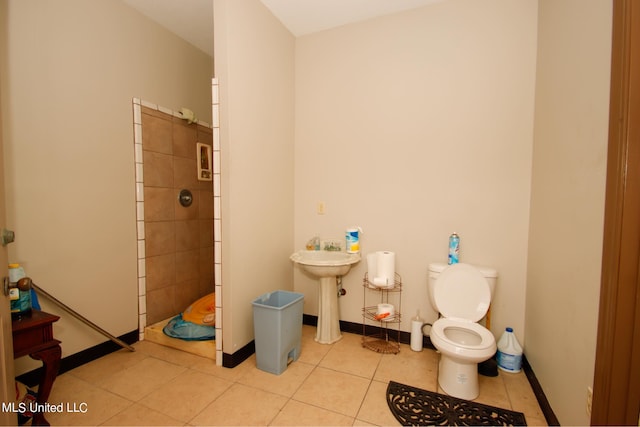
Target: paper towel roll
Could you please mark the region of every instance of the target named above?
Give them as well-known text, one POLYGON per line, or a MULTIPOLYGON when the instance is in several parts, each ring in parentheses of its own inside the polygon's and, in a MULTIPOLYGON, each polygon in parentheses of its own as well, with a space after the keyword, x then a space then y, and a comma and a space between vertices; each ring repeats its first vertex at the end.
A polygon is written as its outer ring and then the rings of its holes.
POLYGON ((375 279, 377 276, 377 253, 373 252, 375 253, 369 253, 367 256, 368 279, 368 280, 371 285, 375 285, 375 279))
POLYGON ((378 251, 376 254, 377 274, 374 279, 374 284, 383 288, 391 288, 394 286, 395 278, 395 253, 387 251, 378 251))
POLYGON ((375 277, 371 283, 376 287, 386 288, 388 285, 388 279, 386 278, 379 277, 375 277))

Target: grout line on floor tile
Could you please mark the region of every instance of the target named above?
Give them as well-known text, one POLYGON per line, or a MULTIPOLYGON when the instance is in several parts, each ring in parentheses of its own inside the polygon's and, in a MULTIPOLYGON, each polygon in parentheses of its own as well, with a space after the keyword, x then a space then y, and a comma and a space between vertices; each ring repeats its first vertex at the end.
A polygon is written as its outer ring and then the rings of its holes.
POLYGON ((106 425, 104 426, 112 425, 114 424, 110 424, 110 420, 111 420, 120 415, 137 403, 114 393, 111 394, 113 394, 128 401, 129 405, 123 408, 123 409, 118 412, 114 414, 109 418, 103 421, 100 425, 106 425))

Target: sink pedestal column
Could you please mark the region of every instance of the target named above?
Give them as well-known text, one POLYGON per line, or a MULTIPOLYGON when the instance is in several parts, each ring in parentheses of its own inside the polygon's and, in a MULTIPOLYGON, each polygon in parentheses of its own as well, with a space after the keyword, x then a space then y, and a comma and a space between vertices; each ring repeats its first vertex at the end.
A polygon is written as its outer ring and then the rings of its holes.
POLYGON ((320 283, 318 313, 318 317, 317 332, 315 341, 322 344, 330 344, 342 339, 339 322, 339 311, 336 280, 336 276, 331 277, 322 277, 319 279, 320 283))

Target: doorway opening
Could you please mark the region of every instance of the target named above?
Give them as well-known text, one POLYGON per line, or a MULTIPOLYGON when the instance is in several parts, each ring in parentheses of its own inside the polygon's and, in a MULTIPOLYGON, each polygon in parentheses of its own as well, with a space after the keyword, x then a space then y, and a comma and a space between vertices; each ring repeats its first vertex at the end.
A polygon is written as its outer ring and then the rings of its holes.
POLYGON ((138 269, 139 339, 144 339, 216 360, 216 344, 215 340, 197 341, 187 341, 169 337, 161 331, 169 321, 181 313, 195 301, 215 292, 214 219, 214 187, 212 179, 198 179, 198 153, 205 145, 215 158, 219 151, 213 151, 213 127, 206 123, 186 121, 180 112, 176 112, 136 98, 133 102, 138 269), (181 194, 190 193, 190 204, 181 203, 181 194))

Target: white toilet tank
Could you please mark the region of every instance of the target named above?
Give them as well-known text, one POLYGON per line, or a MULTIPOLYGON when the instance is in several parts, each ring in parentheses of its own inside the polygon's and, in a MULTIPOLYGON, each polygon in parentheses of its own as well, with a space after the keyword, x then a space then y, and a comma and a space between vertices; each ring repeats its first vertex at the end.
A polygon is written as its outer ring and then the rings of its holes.
MULTIPOLYGON (((428 290, 430 302, 435 311, 439 313, 439 309, 436 306, 434 299, 434 284, 442 271, 450 265, 443 263, 430 263, 428 267, 428 290)), ((490 289, 491 300, 493 300, 494 293, 497 280, 497 270, 490 267, 471 265, 475 268, 478 269, 488 282, 490 289)))

